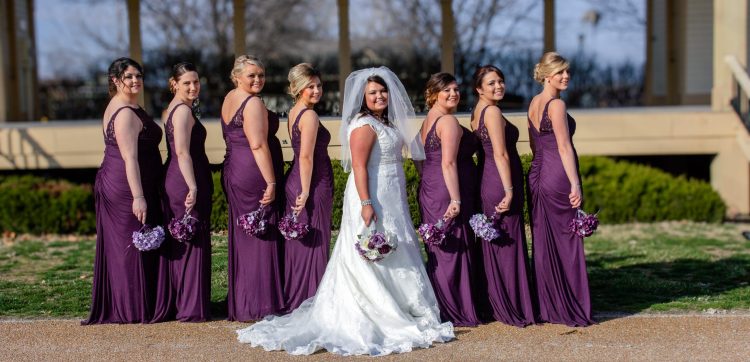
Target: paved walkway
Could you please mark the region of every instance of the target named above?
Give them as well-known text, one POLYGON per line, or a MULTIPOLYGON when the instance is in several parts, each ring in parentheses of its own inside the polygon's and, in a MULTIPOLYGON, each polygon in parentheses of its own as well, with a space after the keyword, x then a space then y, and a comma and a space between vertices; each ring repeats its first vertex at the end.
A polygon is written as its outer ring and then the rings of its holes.
MULTIPOLYGON (((750 314, 729 314, 599 316, 600 324, 585 328, 573 328, 556 325, 539 325, 521 329, 494 323, 476 328, 457 328, 457 340, 405 354, 382 357, 377 361, 404 360, 424 361, 559 360, 644 360, 653 361, 676 360, 716 360, 733 361, 750 360, 750 314)), ((136 361, 159 360, 222 360, 264 361, 300 360, 304 361, 339 360, 343 358, 326 352, 320 352, 311 356, 295 357, 282 352, 268 352, 239 343, 235 339, 235 330, 248 324, 221 321, 193 324, 172 322, 153 325, 106 325, 81 327, 76 320, 6 320, 0 320, 0 361, 63 360, 79 361, 94 360, 123 360, 136 361)))

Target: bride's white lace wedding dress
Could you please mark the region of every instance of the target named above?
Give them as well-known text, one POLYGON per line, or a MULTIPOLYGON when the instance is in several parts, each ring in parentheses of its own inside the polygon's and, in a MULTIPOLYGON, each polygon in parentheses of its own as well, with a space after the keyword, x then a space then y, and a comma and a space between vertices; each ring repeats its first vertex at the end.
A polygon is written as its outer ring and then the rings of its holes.
POLYGON ((386 126, 369 116, 364 116, 352 122, 348 129, 349 135, 356 127, 369 126, 375 130, 377 138, 368 162, 369 190, 378 219, 376 229, 393 233, 398 236, 398 247, 382 260, 374 263, 364 260, 355 249, 356 235, 366 230, 360 214, 361 206, 354 182, 353 173, 349 176, 345 192, 341 227, 332 255, 316 295, 306 301, 290 314, 283 316, 271 316, 237 332, 239 341, 270 350, 285 350, 292 354, 311 354, 322 348, 341 355, 380 355, 410 351, 416 347, 427 348, 434 342, 444 342, 455 338, 451 322, 441 323, 438 305, 423 265, 408 207, 401 153, 403 143, 397 129, 386 126))

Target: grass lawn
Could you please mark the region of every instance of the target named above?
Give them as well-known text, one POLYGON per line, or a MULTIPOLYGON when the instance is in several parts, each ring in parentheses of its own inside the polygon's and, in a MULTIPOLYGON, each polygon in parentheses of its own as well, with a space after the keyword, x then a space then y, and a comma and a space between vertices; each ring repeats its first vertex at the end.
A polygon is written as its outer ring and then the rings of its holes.
MULTIPOLYGON (((631 312, 700 311, 708 309, 750 309, 750 241, 745 240, 740 233, 746 225, 727 224, 719 225, 692 223, 671 222, 651 224, 603 225, 595 235, 585 240, 593 308, 597 312, 631 312)), ((89 308, 95 243, 91 240, 77 241, 59 240, 55 241, 25 240, 0 245, 0 317, 86 317, 89 308)), ((213 315, 217 317, 225 316, 225 299, 227 288, 227 243, 225 237, 215 237, 213 241, 212 288, 213 315)))

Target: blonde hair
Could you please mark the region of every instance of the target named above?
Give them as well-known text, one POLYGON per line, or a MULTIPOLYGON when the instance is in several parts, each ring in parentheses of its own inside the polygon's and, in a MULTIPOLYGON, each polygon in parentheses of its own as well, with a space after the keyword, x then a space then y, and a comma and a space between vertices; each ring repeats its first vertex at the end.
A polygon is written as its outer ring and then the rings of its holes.
POLYGON ((556 52, 545 52, 534 68, 534 79, 538 82, 543 84, 546 77, 559 73, 569 68, 569 63, 566 59, 556 52))
POLYGON ((265 70, 265 67, 261 61, 257 57, 250 55, 241 55, 235 59, 234 65, 232 70, 230 74, 230 78, 236 87, 238 84, 237 79, 247 65, 254 65, 261 68, 261 69, 265 70))
POLYGON ((301 63, 291 68, 288 74, 288 78, 289 84, 288 93, 296 102, 300 94, 305 87, 311 83, 313 78, 317 76, 320 80, 321 73, 310 64, 310 63, 301 63))

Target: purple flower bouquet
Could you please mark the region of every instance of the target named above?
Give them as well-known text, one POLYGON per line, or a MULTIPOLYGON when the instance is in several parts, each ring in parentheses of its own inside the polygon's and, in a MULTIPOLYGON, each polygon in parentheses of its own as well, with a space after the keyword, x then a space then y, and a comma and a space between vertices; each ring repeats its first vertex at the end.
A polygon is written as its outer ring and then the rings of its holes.
POLYGON ((417 230, 417 231, 422 238, 424 243, 435 246, 439 246, 445 238, 446 233, 450 223, 444 219, 440 219, 434 224, 422 223, 417 230))
POLYGON ((593 234, 598 228, 599 222, 597 215, 598 213, 593 214, 589 214, 584 211, 580 209, 577 209, 575 217, 570 221, 569 226, 570 231, 582 237, 587 237, 593 234))
POLYGON ((309 232, 310 228, 309 224, 302 223, 298 222, 296 213, 292 213, 284 216, 279 222, 278 226, 279 230, 284 237, 288 240, 294 240, 298 241, 303 239, 309 232))
POLYGON ((501 235, 500 231, 496 228, 494 224, 500 218, 496 213, 489 217, 485 215, 480 213, 481 214, 476 214, 471 217, 469 223, 472 228, 477 236, 482 239, 489 242, 500 237, 501 235))
POLYGON ((133 232, 132 237, 133 244, 139 251, 147 251, 157 249, 162 243, 164 241, 165 235, 164 229, 160 226, 156 226, 152 228, 144 224, 138 231, 133 232))
POLYGON ((167 228, 174 239, 180 242, 185 242, 190 240, 194 237, 197 227, 198 219, 186 213, 182 218, 172 218, 167 228))
POLYGON ((256 236, 261 236, 266 230, 268 223, 266 219, 266 207, 262 204, 257 210, 241 215, 237 219, 237 224, 244 230, 246 234, 256 236))
POLYGON ((372 262, 376 262, 381 260, 386 256, 394 251, 397 247, 396 237, 393 233, 375 231, 375 229, 370 229, 369 231, 363 234, 357 235, 357 241, 355 244, 355 248, 363 259, 372 262))

